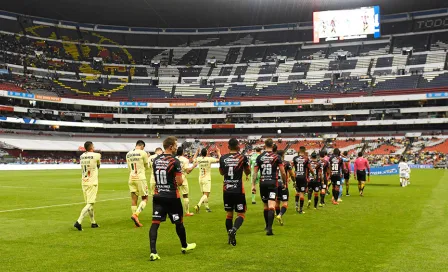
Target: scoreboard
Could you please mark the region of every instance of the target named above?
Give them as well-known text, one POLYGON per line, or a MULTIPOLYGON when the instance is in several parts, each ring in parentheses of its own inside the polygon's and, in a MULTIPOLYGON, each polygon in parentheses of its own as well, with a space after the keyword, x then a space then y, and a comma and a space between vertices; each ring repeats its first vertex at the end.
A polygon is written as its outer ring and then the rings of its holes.
POLYGON ((379 6, 374 6, 372 7, 366 7, 355 9, 343 10, 325 11, 313 12, 313 42, 318 43, 323 39, 327 41, 332 40, 341 40, 362 38, 366 38, 369 36, 376 38, 380 38, 380 24, 379 20, 380 12, 379 6))

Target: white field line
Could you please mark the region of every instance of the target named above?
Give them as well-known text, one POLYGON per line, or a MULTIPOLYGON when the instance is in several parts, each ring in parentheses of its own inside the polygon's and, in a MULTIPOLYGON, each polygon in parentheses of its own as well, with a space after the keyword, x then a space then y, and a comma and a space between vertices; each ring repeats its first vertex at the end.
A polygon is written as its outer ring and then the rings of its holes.
MULTIPOLYGON (((0 185, 0 188, 4 188, 19 189, 36 189, 53 190, 75 190, 80 191, 83 189, 79 188, 64 188, 40 187, 34 187, 18 186, 14 186, 0 185)), ((114 192, 119 190, 108 190, 100 189, 100 191, 109 191, 114 192)))
MULTIPOLYGON (((26 208, 22 208, 7 210, 0 210, 0 213, 13 212, 17 211, 30 210, 46 209, 47 208, 60 207, 77 205, 81 204, 85 204, 85 202, 78 202, 76 203, 59 204, 53 205, 43 206, 26 208)), ((120 198, 116 198, 103 200, 95 201, 98 202, 104 202, 118 200, 129 199, 129 197, 122 197, 120 198)))

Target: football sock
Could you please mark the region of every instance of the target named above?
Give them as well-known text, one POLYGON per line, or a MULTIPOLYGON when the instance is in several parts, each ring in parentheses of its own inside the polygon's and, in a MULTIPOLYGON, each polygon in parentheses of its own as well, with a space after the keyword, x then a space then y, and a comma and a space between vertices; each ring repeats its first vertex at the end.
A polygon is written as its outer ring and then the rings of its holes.
POLYGON ((176 224, 176 232, 180 240, 182 247, 182 248, 186 248, 188 245, 187 246, 186 235, 186 231, 184 226, 183 223, 179 223, 181 224, 176 224))
POLYGON ((312 192, 308 192, 308 201, 311 200, 312 192))
POLYGON ((360 193, 361 191, 361 184, 358 184, 358 189, 360 193))
POLYGON ((349 184, 347 180, 346 185, 346 193, 348 196, 349 192, 349 184))
POLYGON ((91 206, 91 204, 87 204, 82 210, 79 217, 77 221, 80 224, 82 224, 82 222, 84 218, 87 214, 91 206))
POLYGON ((341 199, 342 198, 343 186, 341 185, 339 190, 338 193, 338 199, 341 199))
POLYGON ((252 195, 252 202, 255 202, 256 195, 252 193, 251 197, 252 195))
POLYGON ((232 223, 233 219, 232 217, 226 217, 226 219, 225 223, 227 231, 229 231, 232 227, 233 221, 232 223))
POLYGON ((204 201, 208 198, 207 197, 206 195, 203 195, 200 200, 198 204, 199 208, 201 206, 203 202, 206 202, 204 201))
POLYGON ((332 192, 333 197, 334 201, 337 201, 338 199, 339 192, 337 190, 333 189, 332 192))
POLYGON ((207 208, 205 209, 209 209, 208 197, 206 197, 204 201, 204 206, 207 208))
POLYGON ((272 227, 274 219, 274 215, 275 209, 269 209, 268 212, 268 222, 267 226, 268 230, 272 230, 272 227))
POLYGON ((131 206, 132 215, 133 214, 135 214, 137 210, 137 206, 131 206))
POLYGON ((325 196, 326 194, 325 193, 322 193, 320 194, 321 198, 321 203, 324 204, 325 202, 325 196))
POLYGON ((282 206, 280 213, 280 215, 284 215, 286 213, 287 209, 287 207, 286 206, 282 206))
POLYGON ((138 207, 136 212, 135 213, 137 216, 143 211, 146 206, 147 202, 148 201, 141 201, 139 206, 138 207))
POLYGON ((238 216, 235 221, 234 224, 233 228, 234 227, 237 231, 240 228, 244 221, 244 217, 242 216, 238 216))
POLYGON ((300 197, 300 210, 302 210, 304 203, 304 197, 300 197))
POLYGON ((91 223, 92 224, 96 224, 96 222, 94 218, 94 209, 93 204, 88 211, 91 223))
POLYGON ((190 213, 189 212, 189 198, 183 198, 184 209, 186 214, 190 213))
POLYGON ((318 204, 319 198, 318 194, 315 194, 314 197, 314 206, 316 209, 318 204))
POLYGON ((361 190, 363 193, 365 185, 365 184, 361 184, 361 190))
POLYGON ((264 212, 264 216, 266 227, 267 229, 268 225, 268 209, 265 209, 264 212))
POLYGON ((150 247, 151 253, 157 254, 156 246, 157 236, 158 229, 160 225, 158 224, 160 223, 152 223, 149 234, 150 243, 150 247))
POLYGON ((275 214, 278 215, 280 214, 280 207, 276 207, 275 210, 275 214))
POLYGON ((295 197, 295 202, 297 208, 299 205, 299 197, 297 194, 295 197))

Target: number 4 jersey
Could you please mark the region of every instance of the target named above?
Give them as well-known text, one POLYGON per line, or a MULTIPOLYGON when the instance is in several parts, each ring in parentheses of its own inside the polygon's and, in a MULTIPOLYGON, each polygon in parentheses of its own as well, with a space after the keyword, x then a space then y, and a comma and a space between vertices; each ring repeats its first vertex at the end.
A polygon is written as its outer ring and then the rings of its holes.
POLYGON ((167 154, 162 154, 155 158, 153 162, 153 171, 155 179, 155 188, 154 197, 173 198, 179 198, 180 196, 178 189, 178 186, 176 182, 176 176, 182 175, 181 166, 179 160, 171 155, 167 154))
POLYGON ((242 181, 244 169, 249 166, 248 159, 244 156, 238 153, 232 153, 224 155, 220 159, 220 170, 224 175, 224 184, 223 191, 226 193, 245 193, 243 183, 242 181))
POLYGON ((261 173, 260 176, 260 186, 269 187, 278 187, 278 167, 284 164, 283 163, 282 159, 276 154, 270 151, 266 151, 257 157, 257 163, 256 165, 261 173))

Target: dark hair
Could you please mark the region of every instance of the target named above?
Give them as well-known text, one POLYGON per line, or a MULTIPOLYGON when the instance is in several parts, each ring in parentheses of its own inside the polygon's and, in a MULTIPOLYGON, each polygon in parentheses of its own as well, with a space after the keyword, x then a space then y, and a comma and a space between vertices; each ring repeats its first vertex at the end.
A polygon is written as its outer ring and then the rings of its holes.
POLYGON ((177 156, 182 156, 184 152, 183 147, 181 146, 179 146, 177 150, 177 156))
POLYGON ((325 155, 325 151, 321 150, 319 153, 320 157, 323 158, 324 158, 326 154, 325 155))
POLYGON ((160 151, 158 150, 163 151, 162 148, 158 147, 155 149, 155 152, 160 151))
POLYGON ((328 155, 328 151, 326 149, 324 150, 323 151, 325 156, 328 155))
POLYGON ((341 155, 340 154, 340 150, 337 148, 336 147, 333 151, 333 154, 337 156, 341 155))
POLYGON ((273 146, 273 152, 277 152, 278 148, 278 147, 275 143, 273 146))
POLYGON ((88 141, 84 143, 84 147, 87 152, 92 148, 93 144, 91 141, 88 141))
POLYGON ((255 150, 257 152, 261 152, 262 149, 260 147, 256 147, 255 150))
POLYGON ((265 140, 265 146, 269 148, 272 148, 274 144, 273 140, 270 138, 269 138, 265 140))
POLYGON ((317 155, 314 151, 311 155, 312 160, 313 159, 316 159, 317 157, 317 155))
POLYGON ((285 155, 285 151, 283 150, 278 150, 277 152, 278 156, 283 157, 285 155))
POLYGON ((169 147, 174 145, 177 140, 178 139, 174 136, 170 136, 166 138, 163 142, 163 146, 165 150, 169 148, 169 147))
POLYGON ((201 151, 201 156, 205 157, 206 155, 207 157, 207 149, 205 148, 204 147, 201 151))
POLYGON ((228 142, 229 149, 233 151, 238 151, 239 147, 239 143, 237 139, 235 138, 231 138, 228 142))
POLYGON ((305 153, 306 149, 304 146, 300 146, 299 149, 299 153, 305 153))
POLYGON ((344 151, 343 154, 345 156, 349 155, 348 154, 348 151, 344 151))
POLYGON ((405 162, 405 157, 401 157, 401 161, 404 162, 405 162))
POLYGON ((141 146, 145 147, 145 142, 141 140, 139 140, 136 142, 136 146, 141 146))
POLYGON ((362 157, 363 155, 363 153, 362 152, 358 152, 358 157, 362 157))

